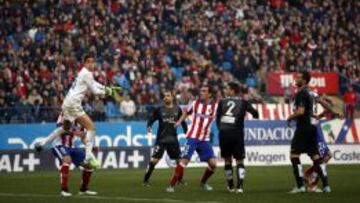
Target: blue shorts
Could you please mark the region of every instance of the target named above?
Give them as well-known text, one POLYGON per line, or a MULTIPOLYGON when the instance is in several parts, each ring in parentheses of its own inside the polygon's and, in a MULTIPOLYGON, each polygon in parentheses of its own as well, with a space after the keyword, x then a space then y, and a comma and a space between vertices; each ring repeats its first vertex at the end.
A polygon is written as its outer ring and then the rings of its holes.
POLYGON ((317 142, 319 153, 321 157, 324 157, 330 153, 330 149, 329 149, 327 144, 324 138, 324 136, 322 132, 320 127, 319 127, 320 125, 321 124, 317 125, 316 126, 316 130, 317 128, 316 132, 317 142))
POLYGON ((83 162, 85 158, 85 153, 83 149, 75 148, 70 148, 65 146, 59 145, 60 146, 53 147, 52 150, 53 154, 58 158, 61 163, 64 156, 70 156, 73 164, 77 167, 81 165, 83 162))
POLYGON ((185 147, 183 151, 181 156, 182 158, 186 158, 190 160, 195 150, 198 154, 201 162, 202 161, 207 161, 211 158, 214 158, 215 156, 210 141, 202 141, 192 138, 187 138, 186 140, 185 147))

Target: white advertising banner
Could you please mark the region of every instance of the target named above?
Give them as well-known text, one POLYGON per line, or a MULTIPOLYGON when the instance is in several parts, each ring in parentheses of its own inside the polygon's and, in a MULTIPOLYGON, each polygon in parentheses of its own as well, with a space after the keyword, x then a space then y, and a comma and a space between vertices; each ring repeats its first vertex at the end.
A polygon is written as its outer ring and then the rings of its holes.
MULTIPOLYGON (((290 145, 272 145, 262 146, 256 145, 258 146, 246 146, 246 151, 245 166, 266 166, 287 165, 291 164, 289 156, 290 149, 290 145)), ((360 164, 360 145, 356 144, 352 145, 349 144, 345 145, 329 145, 332 154, 332 158, 329 162, 329 164, 360 164)), ((161 168, 173 167, 175 164, 175 162, 169 159, 166 153, 163 158, 156 167, 161 168)), ((197 167, 206 166, 206 163, 201 163, 196 153, 195 152, 188 167, 197 167)), ((222 166, 224 163, 220 156, 220 151, 219 147, 215 146, 213 148, 218 160, 218 165, 222 166)), ((301 160, 302 164, 311 164, 312 162, 310 158, 305 154, 301 155, 301 160)))

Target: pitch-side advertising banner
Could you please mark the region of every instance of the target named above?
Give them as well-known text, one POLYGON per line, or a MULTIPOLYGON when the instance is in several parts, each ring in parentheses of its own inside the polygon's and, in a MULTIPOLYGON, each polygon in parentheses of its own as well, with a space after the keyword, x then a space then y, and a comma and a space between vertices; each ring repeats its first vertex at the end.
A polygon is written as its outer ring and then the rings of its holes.
MULTIPOLYGON (((283 165, 287 165, 291 164, 289 157, 290 149, 290 145, 269 145, 267 146, 246 146, 245 161, 245 166, 266 166, 283 165)), ((329 164, 360 164, 360 145, 329 145, 330 150, 333 158, 329 161, 329 164)), ((175 162, 166 155, 163 158, 156 167, 160 168, 175 167, 175 162)), ((194 154, 188 167, 196 167, 205 166, 208 164, 200 162, 198 155, 194 154)), ((220 155, 220 151, 219 147, 213 147, 218 160, 218 165, 225 165, 220 155)), ((301 156, 301 160, 303 164, 312 164, 311 159, 305 154, 301 156)))
MULTIPOLYGON (((102 163, 102 168, 106 169, 133 168, 144 168, 150 159, 151 153, 151 147, 155 142, 156 136, 153 134, 147 134, 145 128, 146 122, 122 122, 120 123, 97 123, 97 130, 96 145, 101 146, 101 151, 97 154, 98 158, 102 163)), ((54 168, 52 164, 55 160, 50 150, 51 144, 47 146, 48 150, 40 154, 33 152, 34 145, 44 139, 54 128, 56 124, 13 124, 11 125, 0 125, 0 171, 15 172, 42 170, 48 170, 54 168)), ((255 120, 245 121, 245 127, 246 165, 278 165, 291 164, 288 158, 289 152, 289 146, 294 133, 294 128, 287 128, 286 121, 276 120, 265 120, 257 121, 255 120)), ((352 120, 337 120, 323 121, 318 125, 318 132, 326 141, 330 145, 333 155, 331 163, 338 164, 360 164, 359 156, 360 152, 360 145, 359 141, 360 129, 360 119, 352 120)), ((218 133, 215 125, 213 128, 213 140, 214 149, 218 158, 220 155, 218 144, 218 133)), ((158 167, 167 167, 172 165, 172 161, 165 157, 158 167)), ((180 144, 183 145, 185 141, 185 134, 179 129, 179 136, 180 144)), ((200 166, 195 155, 190 166, 200 166)), ((156 132, 156 125, 152 132, 156 132)), ((220 157, 218 162, 222 163, 220 157)))
MULTIPOLYGON (((317 92, 321 94, 337 94, 339 90, 339 81, 338 74, 334 72, 312 72, 311 74, 312 78, 309 85, 316 89, 317 92)), ((286 90, 294 85, 295 75, 298 73, 292 73, 272 72, 268 72, 267 75, 267 93, 274 95, 283 95, 286 90)))
MULTIPOLYGON (((0 172, 31 172, 43 170, 54 170, 59 167, 59 163, 53 154, 51 150, 45 150, 39 153, 38 153, 33 150, 5 150, 0 152, 0 172)), ((150 147, 118 147, 116 148, 104 148, 99 150, 96 154, 96 156, 100 163, 102 169, 112 169, 145 168, 150 159, 150 147)), ((74 165, 71 165, 72 169, 74 168, 74 165)))
MULTIPOLYGON (((153 133, 149 134, 146 131, 146 122, 118 122, 114 123, 106 122, 101 123, 96 123, 97 129, 96 145, 102 147, 132 147, 151 146, 155 143, 157 126, 154 126, 153 133)), ((0 150, 29 149, 33 149, 35 144, 44 139, 55 128, 55 124, 10 124, 8 125, 0 125, 0 150)), ((286 121, 274 120, 270 121, 264 120, 251 120, 245 122, 245 145, 289 145, 294 133, 294 128, 287 128, 286 121)), ((319 131, 329 143, 340 144, 359 144, 360 126, 360 119, 353 120, 342 120, 336 119, 330 121, 322 122, 319 126, 319 131)), ((212 139, 214 146, 218 145, 218 133, 217 129, 214 125, 212 128, 213 139, 212 139)), ((181 145, 185 143, 185 135, 180 127, 178 130, 179 134, 178 137, 181 145)))

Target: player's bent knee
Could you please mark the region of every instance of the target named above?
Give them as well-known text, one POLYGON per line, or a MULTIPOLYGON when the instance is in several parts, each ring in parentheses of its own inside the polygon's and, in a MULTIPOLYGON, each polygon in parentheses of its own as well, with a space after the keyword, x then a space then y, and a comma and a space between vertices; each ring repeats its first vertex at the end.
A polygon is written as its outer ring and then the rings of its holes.
POLYGON ((332 157, 332 155, 330 154, 326 155, 324 158, 324 162, 327 163, 332 157))
POLYGON ((150 161, 154 164, 157 164, 159 161, 159 159, 155 158, 154 158, 150 161))
POLYGON ((187 165, 189 161, 189 160, 185 158, 181 158, 183 159, 180 159, 179 164, 183 166, 183 167, 187 166, 187 165))
POLYGON ((290 159, 297 158, 301 157, 300 156, 299 154, 290 154, 290 159))
POLYGON ((217 166, 216 160, 213 158, 211 158, 208 162, 209 167, 214 170, 217 166))
POLYGON ((71 160, 72 161, 70 156, 64 156, 62 160, 62 162, 67 164, 71 164, 71 160))
POLYGON ((318 155, 314 155, 311 157, 313 161, 320 159, 320 156, 318 155))
POLYGON ((231 164, 232 162, 232 158, 231 157, 229 158, 224 158, 225 165, 226 164, 231 164))
POLYGON ((237 162, 235 163, 240 164, 244 164, 244 160, 243 159, 239 159, 235 161, 237 162))

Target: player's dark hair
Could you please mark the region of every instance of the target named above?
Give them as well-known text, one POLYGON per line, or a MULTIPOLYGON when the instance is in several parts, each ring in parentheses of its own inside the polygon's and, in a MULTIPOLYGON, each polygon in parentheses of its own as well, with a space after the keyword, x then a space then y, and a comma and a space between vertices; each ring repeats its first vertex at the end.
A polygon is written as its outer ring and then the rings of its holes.
POLYGON ((306 82, 307 85, 310 81, 311 79, 311 76, 309 72, 307 71, 303 71, 299 72, 302 74, 302 80, 303 78, 306 82))
POLYGON ((208 88, 208 91, 211 95, 211 97, 215 96, 214 87, 211 85, 207 83, 203 83, 205 84, 202 84, 201 88, 206 87, 208 88))
POLYGON ((163 97, 165 93, 171 93, 169 94, 173 95, 173 93, 172 89, 168 88, 165 88, 163 92, 163 96, 162 94, 163 97))
POLYGON ((92 58, 95 58, 94 54, 90 53, 89 53, 85 55, 84 57, 84 61, 85 63, 88 59, 92 58))
POLYGON ((229 88, 232 90, 233 90, 236 95, 240 94, 240 87, 238 83, 234 82, 229 82, 231 83, 228 83, 229 88))

